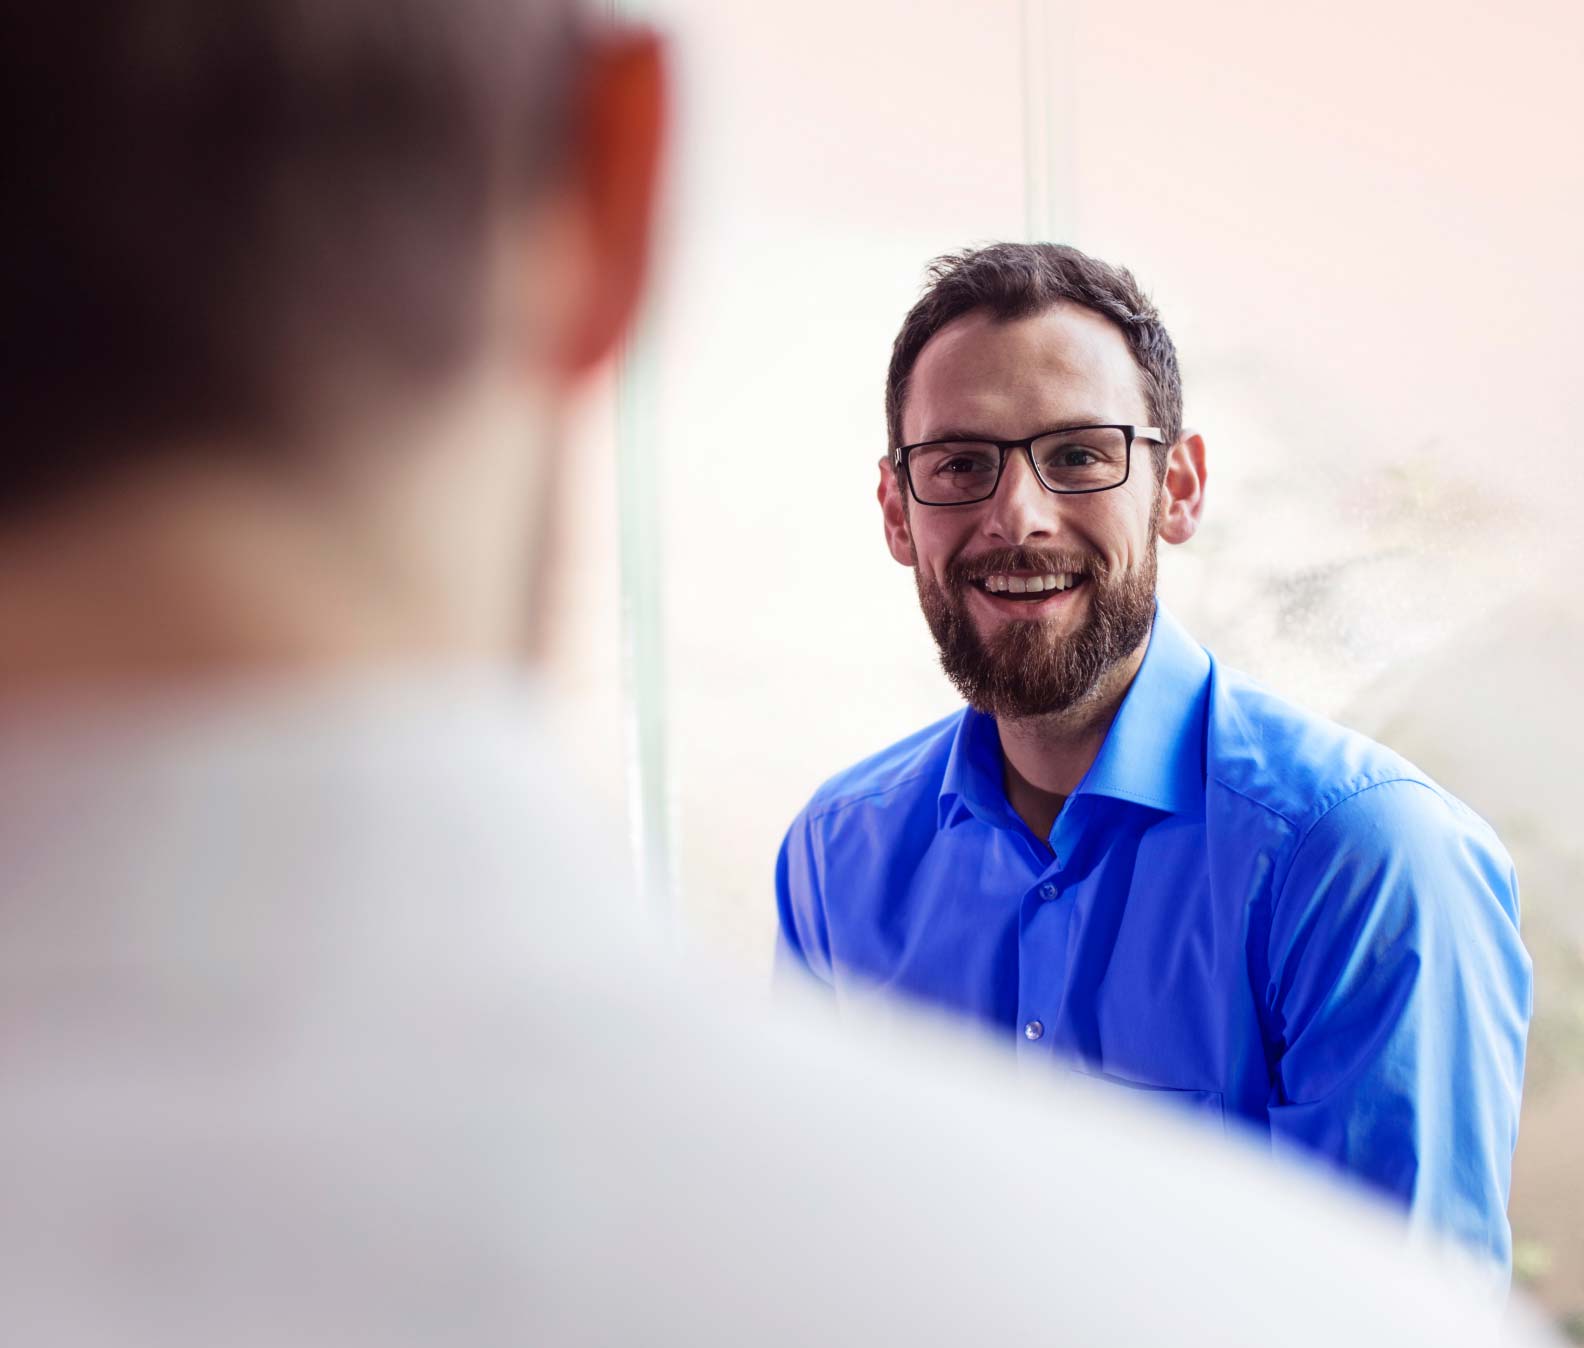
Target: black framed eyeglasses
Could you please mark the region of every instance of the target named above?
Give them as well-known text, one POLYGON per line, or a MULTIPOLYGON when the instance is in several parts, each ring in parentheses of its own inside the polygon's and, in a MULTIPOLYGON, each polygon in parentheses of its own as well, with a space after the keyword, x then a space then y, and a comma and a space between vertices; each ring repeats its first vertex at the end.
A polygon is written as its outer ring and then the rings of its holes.
POLYGON ((920 504, 934 506, 968 505, 984 501, 995 495, 1010 451, 1024 449, 1040 484, 1055 494, 1082 494, 1110 490, 1125 484, 1129 476, 1132 445, 1136 439, 1165 444, 1161 428, 1124 425, 1087 425, 1055 429, 1020 440, 999 442, 962 439, 925 441, 892 449, 892 462, 907 480, 913 497, 920 504))

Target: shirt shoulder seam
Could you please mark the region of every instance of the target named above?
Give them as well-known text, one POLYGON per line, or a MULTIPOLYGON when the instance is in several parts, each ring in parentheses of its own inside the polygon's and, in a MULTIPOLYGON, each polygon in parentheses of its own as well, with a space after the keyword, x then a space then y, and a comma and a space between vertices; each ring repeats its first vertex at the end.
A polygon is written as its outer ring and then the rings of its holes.
POLYGON ((1400 772, 1360 784, 1314 811, 1314 807, 1302 814, 1291 813, 1268 801, 1251 794, 1243 788, 1218 777, 1212 779, 1216 785, 1281 820, 1290 827, 1301 832, 1298 845, 1333 811, 1354 798, 1378 787, 1402 783, 1413 784, 1439 795, 1435 787, 1421 777, 1400 772))
POLYGON ((1290 827, 1297 828, 1297 821, 1287 813, 1272 803, 1250 794, 1242 788, 1219 777, 1215 777, 1210 780, 1222 789, 1236 795, 1250 804, 1274 816, 1290 827))
POLYGON ((812 801, 806 811, 806 819, 811 824, 827 816, 880 796, 886 795, 912 783, 928 778, 932 771, 926 768, 898 780, 854 794, 846 794, 816 807, 812 801))
POLYGON ((1324 821, 1339 808, 1360 796, 1379 787, 1401 784, 1415 785, 1429 791, 1434 795, 1439 795, 1428 782, 1410 775, 1398 774, 1363 784, 1350 791, 1322 809, 1305 828, 1296 845, 1300 848, 1324 821))
POLYGON ((1428 781, 1408 775, 1399 774, 1364 784, 1350 791, 1322 809, 1305 827, 1289 849, 1280 883, 1273 890, 1278 899, 1290 879, 1299 854, 1323 822, 1342 806, 1377 788, 1400 784, 1406 784, 1423 788, 1439 798, 1439 793, 1428 781))

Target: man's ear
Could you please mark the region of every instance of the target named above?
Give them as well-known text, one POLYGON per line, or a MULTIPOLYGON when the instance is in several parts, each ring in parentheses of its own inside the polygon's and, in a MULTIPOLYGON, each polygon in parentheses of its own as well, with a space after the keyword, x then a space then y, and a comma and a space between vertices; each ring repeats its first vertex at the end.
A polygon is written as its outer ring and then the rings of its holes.
POLYGON ((1158 530, 1162 540, 1174 544, 1185 543, 1196 534, 1203 512, 1206 475, 1206 458, 1203 438, 1197 432, 1185 431, 1170 449, 1159 497, 1158 530))
POLYGON ((890 553, 898 563, 911 568, 916 565, 916 557, 911 536, 905 489, 890 458, 884 456, 879 462, 880 476, 877 497, 882 509, 886 538, 890 553))
POLYGON ((574 109, 570 156, 563 191, 572 243, 559 284, 570 289, 559 330, 551 335, 553 361, 564 377, 575 378, 608 358, 626 333, 644 291, 652 241, 659 165, 665 139, 667 76, 661 40, 647 29, 595 29, 586 46, 574 109))

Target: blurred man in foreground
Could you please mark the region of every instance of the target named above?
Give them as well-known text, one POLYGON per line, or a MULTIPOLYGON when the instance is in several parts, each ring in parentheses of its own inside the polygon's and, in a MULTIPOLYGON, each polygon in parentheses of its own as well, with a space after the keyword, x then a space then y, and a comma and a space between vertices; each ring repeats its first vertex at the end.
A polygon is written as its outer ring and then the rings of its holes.
POLYGON ((0 1287, 9 1341, 77 1345, 1031 1342, 1119 1344, 1158 1340, 1315 1343, 1491 1342, 1489 1309, 1416 1262, 1388 1223, 1292 1176, 1252 1174, 1213 1142, 1065 1095, 1022 1097, 972 1052, 904 1034, 881 1059, 801 1021, 767 1022, 698 973, 650 961, 600 864, 614 823, 578 817, 567 770, 542 745, 534 690, 514 672, 529 640, 558 420, 574 388, 620 338, 641 286, 661 102, 659 54, 649 38, 591 29, 568 6, 419 0, 150 0, 98 6, 91 20, 46 7, 4 12, 0 59, 23 143, 3 228, 5 517, 0 532, 0 981, 8 1029, 0 1048, 0 1287))

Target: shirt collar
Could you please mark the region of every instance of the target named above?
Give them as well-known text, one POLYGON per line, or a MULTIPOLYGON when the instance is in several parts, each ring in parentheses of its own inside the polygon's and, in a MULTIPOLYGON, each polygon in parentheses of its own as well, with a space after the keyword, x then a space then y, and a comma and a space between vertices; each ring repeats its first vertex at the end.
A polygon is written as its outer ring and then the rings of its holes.
MULTIPOLYGON (((1171 813, 1193 813, 1204 800, 1204 708, 1210 670, 1209 656, 1158 603, 1145 656, 1096 759, 1074 793, 1123 799, 1171 813)), ((994 718, 967 707, 959 723, 944 771, 938 802, 937 825, 943 829, 971 816, 1000 827, 1013 822, 1002 784, 1002 756, 994 718)))
POLYGON ((1121 705, 1097 757, 1073 794, 1101 795, 1126 800, 1171 813, 1192 813, 1202 808, 1205 789, 1204 747, 1205 709, 1211 663, 1206 651, 1158 604, 1145 657, 1121 705))
POLYGON ((975 817, 997 826, 1010 826, 1012 822, 1002 780, 1002 756, 995 719, 968 706, 964 711, 953 740, 943 776, 938 802, 937 828, 946 828, 968 817, 975 817))

